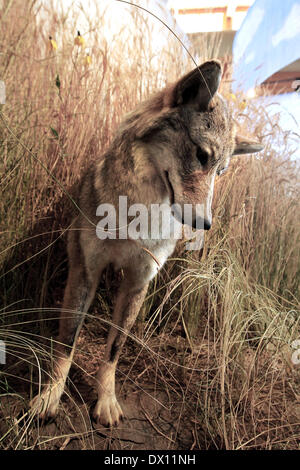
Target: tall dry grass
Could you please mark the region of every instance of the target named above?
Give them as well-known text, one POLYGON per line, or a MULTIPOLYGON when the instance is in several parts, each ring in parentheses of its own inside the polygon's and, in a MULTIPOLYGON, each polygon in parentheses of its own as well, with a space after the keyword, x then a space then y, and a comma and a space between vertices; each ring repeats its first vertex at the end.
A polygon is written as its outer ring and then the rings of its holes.
MULTIPOLYGON (((292 361, 292 341, 299 338, 299 179, 297 162, 292 160, 288 145, 289 135, 281 130, 275 118, 271 121, 265 109, 251 102, 243 113, 235 101, 233 111, 242 128, 257 135, 265 144, 265 151, 258 156, 233 159, 229 172, 217 181, 214 202, 214 223, 201 252, 186 253, 181 242, 176 253, 152 285, 132 338, 139 353, 134 356, 127 380, 139 381, 150 367, 155 384, 167 391, 167 405, 174 408, 173 392, 176 397, 176 429, 169 437, 174 444, 185 426, 191 426, 194 441, 185 445, 195 448, 258 449, 299 448, 299 417, 298 368, 292 361)), ((166 44, 159 50, 153 38, 157 33, 153 21, 143 12, 134 8, 129 9, 131 24, 107 39, 108 11, 99 11, 93 22, 86 11, 87 31, 80 31, 86 39, 93 62, 88 68, 85 64, 85 53, 73 44, 78 22, 78 10, 73 6, 66 17, 50 4, 42 7, 39 1, 4 0, 1 5, 2 40, 0 54, 0 77, 7 87, 7 103, 0 109, 1 241, 1 292, 0 335, 8 348, 8 365, 0 377, 2 427, 5 431, 0 439, 3 448, 54 448, 57 438, 31 437, 30 420, 24 424, 15 418, 15 401, 27 407, 28 392, 33 394, 30 383, 39 380, 33 373, 33 365, 51 361, 51 346, 54 333, 51 318, 57 318, 67 272, 64 236, 68 223, 66 215, 70 191, 86 167, 103 153, 123 115, 149 94, 193 67, 178 40, 165 28, 166 44), (57 52, 49 49, 48 35, 56 39, 58 46, 57 52)), ((88 319, 88 331, 101 331, 109 320, 112 292, 115 287, 107 274, 88 319), (100 309, 104 317, 96 318, 92 313, 100 309)), ((80 343, 75 362, 89 377, 94 375, 94 342, 80 343)), ((80 448, 96 448, 89 429, 80 434, 80 448)), ((203 59, 218 52, 203 50, 203 59)), ((127 353, 130 358, 130 340, 127 353)))

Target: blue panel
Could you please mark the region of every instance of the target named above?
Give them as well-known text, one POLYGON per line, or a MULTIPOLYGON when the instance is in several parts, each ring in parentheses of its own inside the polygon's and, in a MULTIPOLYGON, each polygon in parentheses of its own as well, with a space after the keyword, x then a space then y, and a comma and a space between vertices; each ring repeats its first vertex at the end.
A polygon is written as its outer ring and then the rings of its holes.
POLYGON ((246 91, 255 86, 261 83, 273 74, 295 60, 299 59, 300 55, 300 0, 257 0, 249 10, 242 24, 240 29, 236 34, 233 45, 233 54, 234 74, 233 91, 241 90, 246 91))

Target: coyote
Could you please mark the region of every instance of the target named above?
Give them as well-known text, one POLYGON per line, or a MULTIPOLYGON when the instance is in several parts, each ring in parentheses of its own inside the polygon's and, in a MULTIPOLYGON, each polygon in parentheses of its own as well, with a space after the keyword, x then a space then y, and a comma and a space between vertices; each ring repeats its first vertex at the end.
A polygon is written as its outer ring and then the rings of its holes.
POLYGON ((211 206, 215 176, 227 167, 232 155, 257 152, 263 148, 260 144, 237 136, 235 124, 224 99, 217 93, 222 75, 221 65, 217 60, 206 62, 139 105, 137 109, 125 117, 105 155, 89 168, 81 181, 77 203, 80 209, 68 235, 69 272, 61 314, 58 340, 52 377, 43 390, 31 401, 31 411, 42 419, 55 415, 71 365, 76 341, 86 313, 94 297, 101 274, 105 267, 112 264, 116 270, 123 270, 124 276, 120 285, 112 318, 112 326, 109 331, 104 359, 97 375, 98 400, 93 412, 93 419, 105 426, 118 425, 123 413, 115 394, 115 371, 122 347, 143 303, 149 283, 175 249, 176 239, 152 239, 143 235, 137 240, 117 238, 100 240, 93 225, 97 225, 96 209, 103 202, 118 208, 120 195, 127 196, 129 204, 142 204, 147 207, 153 204, 177 205, 182 208, 185 204, 200 205, 204 208, 200 216, 194 208, 189 222, 175 210, 174 217, 182 223, 209 230, 211 226, 211 206))

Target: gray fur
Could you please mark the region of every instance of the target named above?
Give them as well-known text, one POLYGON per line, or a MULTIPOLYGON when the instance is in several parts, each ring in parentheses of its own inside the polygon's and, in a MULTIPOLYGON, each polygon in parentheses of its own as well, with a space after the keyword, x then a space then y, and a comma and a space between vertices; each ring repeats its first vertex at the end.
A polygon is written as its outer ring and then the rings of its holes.
MULTIPOLYGON (((176 243, 175 239, 165 240, 99 240, 96 235, 95 226, 98 221, 96 210, 100 203, 111 203, 117 208, 119 195, 128 196, 128 204, 141 203, 149 207, 153 203, 204 204, 206 228, 211 225, 211 204, 214 179, 217 171, 228 164, 229 159, 236 151, 235 125, 223 99, 217 93, 221 75, 221 67, 218 61, 210 61, 203 64, 172 85, 157 93, 125 118, 105 155, 88 170, 80 183, 78 204, 84 216, 80 212, 74 221, 68 240, 69 273, 60 321, 59 344, 56 353, 57 360, 53 378, 31 404, 32 411, 42 416, 55 415, 70 366, 75 345, 84 317, 93 299, 102 272, 109 263, 117 269, 123 268, 124 276, 117 298, 112 320, 115 327, 110 328, 104 360, 97 376, 98 400, 93 417, 103 425, 110 426, 119 422, 123 415, 115 396, 115 370, 121 349, 142 305, 150 281, 174 250, 176 243)), ((242 145, 239 138, 239 146, 244 151, 252 151, 250 143, 242 145)), ((193 219, 199 216, 194 212, 193 219)))

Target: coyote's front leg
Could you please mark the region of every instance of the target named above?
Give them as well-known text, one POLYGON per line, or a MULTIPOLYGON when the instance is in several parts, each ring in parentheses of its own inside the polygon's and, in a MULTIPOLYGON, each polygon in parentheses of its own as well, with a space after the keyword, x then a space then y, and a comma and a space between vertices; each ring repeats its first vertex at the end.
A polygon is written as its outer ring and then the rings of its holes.
POLYGON ((42 419, 55 416, 59 403, 72 362, 75 347, 77 338, 84 320, 84 317, 94 297, 100 275, 104 266, 100 261, 98 265, 86 266, 82 251, 77 249, 79 245, 78 241, 79 233, 74 231, 69 233, 69 271, 67 284, 64 295, 64 300, 60 318, 59 329, 59 335, 54 354, 53 369, 48 375, 48 379, 41 392, 34 397, 30 404, 31 413, 38 416, 42 419))
POLYGON ((146 294, 148 286, 148 280, 143 283, 142 278, 138 276, 136 272, 132 273, 128 270, 125 270, 125 277, 120 287, 113 315, 113 325, 109 332, 104 361, 99 370, 97 376, 98 400, 93 413, 93 416, 96 421, 105 426, 118 425, 119 421, 123 418, 123 413, 115 395, 115 371, 122 347, 131 328, 138 314, 146 294))

